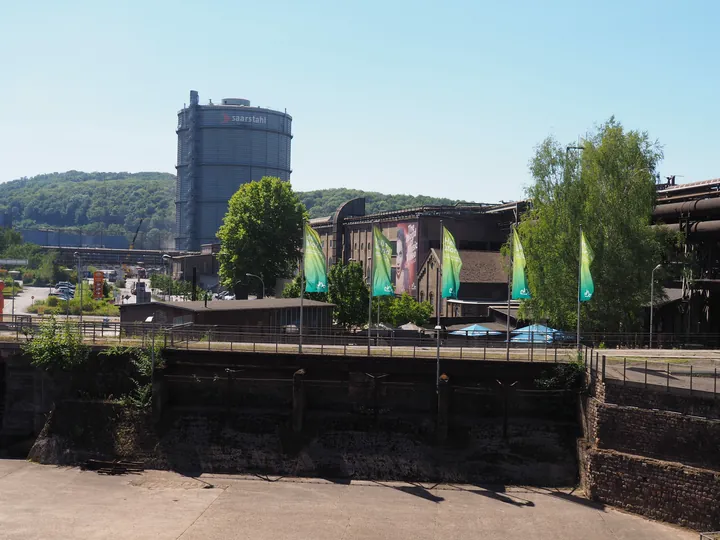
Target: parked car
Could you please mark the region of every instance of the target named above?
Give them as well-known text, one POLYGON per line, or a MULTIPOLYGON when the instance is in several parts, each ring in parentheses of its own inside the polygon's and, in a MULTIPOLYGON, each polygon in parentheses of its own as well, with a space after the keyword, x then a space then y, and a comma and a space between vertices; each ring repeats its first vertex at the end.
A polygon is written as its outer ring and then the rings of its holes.
POLYGON ((61 281, 63 282, 58 282, 55 286, 56 289, 60 289, 61 288, 66 287, 70 288, 75 289, 75 285, 72 284, 72 283, 65 281, 61 281))

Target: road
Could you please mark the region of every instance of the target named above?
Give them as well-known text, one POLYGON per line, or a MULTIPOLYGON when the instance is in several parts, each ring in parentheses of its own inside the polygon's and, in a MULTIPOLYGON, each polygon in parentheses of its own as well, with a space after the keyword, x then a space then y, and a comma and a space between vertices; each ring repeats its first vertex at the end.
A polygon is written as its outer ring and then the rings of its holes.
POLYGON ((543 540, 569 539, 598 540, 690 540, 698 537, 693 532, 596 505, 570 492, 533 488, 488 489, 484 487, 456 485, 425 486, 417 484, 364 482, 338 483, 316 479, 280 479, 264 480, 254 477, 209 475, 193 478, 163 471, 152 471, 130 476, 104 476, 76 469, 37 465, 23 461, 0 460, 0 539, 23 540, 92 538, 97 539, 218 540, 227 538, 261 540, 288 538, 307 539, 474 539, 492 540, 512 538, 543 540))
MULTIPOLYGON (((23 291, 16 296, 15 301, 15 314, 23 315, 24 314, 29 314, 27 310, 34 301, 47 299, 51 288, 45 287, 24 287, 23 291)), ((5 305, 4 314, 12 314, 12 299, 7 298, 5 301, 5 305)))

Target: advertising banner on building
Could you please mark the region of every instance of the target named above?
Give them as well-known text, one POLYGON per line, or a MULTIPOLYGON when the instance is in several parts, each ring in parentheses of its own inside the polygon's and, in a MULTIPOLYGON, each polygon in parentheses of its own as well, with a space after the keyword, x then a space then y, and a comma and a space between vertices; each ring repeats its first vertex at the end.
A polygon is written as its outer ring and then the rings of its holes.
POLYGON ((93 298, 97 300, 103 298, 103 293, 104 273, 99 271, 93 272, 93 298))
POLYGON ((418 227, 417 223, 401 223, 397 225, 397 243, 396 276, 395 293, 399 295, 407 293, 415 297, 417 292, 416 278, 418 246, 418 239, 417 235, 418 227))

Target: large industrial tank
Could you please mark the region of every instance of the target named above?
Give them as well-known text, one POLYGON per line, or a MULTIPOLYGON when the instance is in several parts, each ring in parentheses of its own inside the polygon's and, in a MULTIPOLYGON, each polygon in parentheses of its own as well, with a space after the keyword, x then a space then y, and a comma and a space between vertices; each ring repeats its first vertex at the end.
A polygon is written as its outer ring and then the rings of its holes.
POLYGON ((242 184, 268 176, 289 180, 291 171, 291 116, 286 113, 258 107, 252 107, 247 99, 227 98, 216 104, 199 105, 198 92, 190 91, 190 104, 178 113, 178 133, 175 249, 198 251, 201 244, 217 242, 216 234, 226 212, 229 199, 242 184))

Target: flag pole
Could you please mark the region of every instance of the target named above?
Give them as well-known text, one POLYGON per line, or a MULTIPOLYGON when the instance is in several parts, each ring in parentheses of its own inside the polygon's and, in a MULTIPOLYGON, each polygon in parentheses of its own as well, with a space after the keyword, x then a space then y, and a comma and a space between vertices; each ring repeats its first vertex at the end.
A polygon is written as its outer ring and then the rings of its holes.
POLYGON ((303 321, 304 293, 305 289, 304 278, 304 260, 306 248, 306 233, 303 229, 303 250, 300 267, 300 309, 299 332, 299 354, 302 354, 303 321))
POLYGON ((371 353, 371 334, 372 312, 373 283, 374 265, 375 255, 374 251, 375 249, 374 226, 371 222, 371 264, 368 276, 369 290, 368 319, 368 337, 367 352, 369 357, 371 353))
POLYGON ((579 254, 578 277, 577 312, 577 319, 576 340, 577 350, 580 351, 580 329, 581 325, 580 321, 581 313, 581 304, 580 300, 581 296, 581 280, 582 258, 582 224, 580 224, 580 231, 579 254))
POLYGON ((514 237, 513 233, 515 225, 511 224, 510 247, 510 267, 508 279, 508 298, 507 305, 506 328, 506 361, 509 361, 510 351, 510 316, 511 302, 512 280, 513 257, 514 253, 514 237))
MULTIPOLYGON (((440 311, 442 287, 440 281, 436 285, 437 296, 436 301, 436 381, 436 392, 439 392, 440 368, 440 311)), ((442 275, 443 268, 442 267, 442 251, 444 239, 444 231, 443 222, 441 218, 440 223, 440 244, 441 250, 440 265, 440 274, 442 275)))

